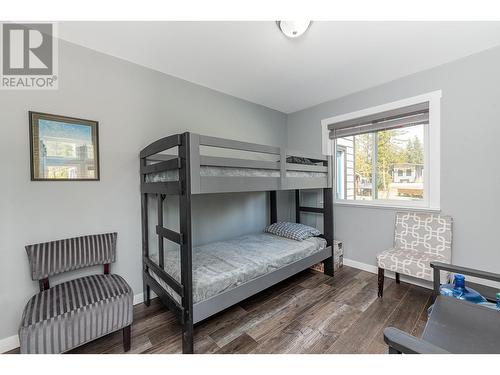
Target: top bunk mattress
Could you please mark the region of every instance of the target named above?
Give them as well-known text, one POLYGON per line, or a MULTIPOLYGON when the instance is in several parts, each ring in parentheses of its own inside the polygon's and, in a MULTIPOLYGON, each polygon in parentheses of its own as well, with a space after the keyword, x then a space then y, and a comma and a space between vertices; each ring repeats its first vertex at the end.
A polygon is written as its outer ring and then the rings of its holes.
MULTIPOLYGON (((323 238, 315 237, 309 238, 303 241, 297 241, 266 233, 258 233, 238 237, 227 241, 216 242, 193 248, 192 260, 193 264, 193 299, 194 303, 200 302, 223 292, 234 288, 246 282, 273 271, 318 252, 326 247, 326 242, 323 238)), ((176 249, 164 249, 164 255, 165 271, 180 282, 180 251, 176 249)), ((180 302, 180 297, 150 269, 150 275, 163 286, 176 300, 180 302)), ((149 256, 157 263, 157 255, 149 256)))
MULTIPOLYGON (((202 166, 200 168, 200 176, 205 177, 280 177, 280 171, 267 169, 247 168, 224 167, 212 166, 202 166)), ((178 170, 170 170, 166 172, 146 174, 146 183, 159 182, 166 182, 179 180, 178 170)), ((310 177, 318 177, 323 178, 327 176, 327 172, 305 171, 286 171, 286 177, 303 177, 301 178, 310 177)))

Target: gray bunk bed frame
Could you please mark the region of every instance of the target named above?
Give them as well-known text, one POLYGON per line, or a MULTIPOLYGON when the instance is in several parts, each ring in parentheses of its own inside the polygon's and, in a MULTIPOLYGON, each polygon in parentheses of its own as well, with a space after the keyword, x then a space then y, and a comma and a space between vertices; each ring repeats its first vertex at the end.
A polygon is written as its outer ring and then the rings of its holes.
POLYGON ((195 324, 239 302, 320 262, 324 262, 324 273, 333 277, 334 270, 333 249, 333 203, 331 170, 332 166, 331 157, 319 155, 312 156, 290 151, 283 148, 200 135, 188 132, 169 136, 156 141, 144 148, 140 153, 141 201, 144 303, 149 307, 151 289, 174 314, 182 326, 182 353, 194 353, 193 334, 195 324), (196 194, 231 192, 270 191, 270 223, 277 222, 277 190, 295 190, 296 214, 296 222, 300 222, 300 213, 305 211, 324 215, 324 232, 322 236, 328 244, 321 251, 200 302, 193 304, 192 252, 191 197, 196 194), (281 172, 279 177, 207 176, 200 176, 200 167, 205 165, 238 168, 269 169, 281 172), (201 155, 200 146, 276 155, 280 157, 278 162, 271 161, 207 156, 201 155), (180 282, 164 271, 164 238, 180 245, 181 270, 181 278, 180 282), (158 237, 158 263, 151 260, 149 252, 148 195, 155 195, 157 203, 157 218, 156 233, 158 237), (164 227, 163 218, 164 199, 168 195, 179 195, 180 232, 176 232, 164 227), (300 206, 300 189, 323 189, 323 208, 300 206), (177 169, 179 177, 177 181, 155 182, 148 182, 147 175, 164 172, 177 169), (312 171, 325 173, 325 177, 287 177, 287 171, 312 171), (149 273, 149 268, 181 297, 180 303, 157 282, 149 273), (315 165, 286 163, 288 156, 305 157, 315 161, 315 165), (178 148, 177 156, 160 154, 174 148, 178 148))

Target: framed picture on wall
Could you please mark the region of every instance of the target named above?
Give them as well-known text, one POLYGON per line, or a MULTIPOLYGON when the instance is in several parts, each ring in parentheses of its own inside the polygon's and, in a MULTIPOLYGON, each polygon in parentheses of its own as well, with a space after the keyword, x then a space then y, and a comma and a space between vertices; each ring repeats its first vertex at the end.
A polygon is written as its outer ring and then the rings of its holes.
POLYGON ((99 181, 99 157, 98 122, 94 121, 29 111, 29 118, 31 177, 31 181, 99 181))

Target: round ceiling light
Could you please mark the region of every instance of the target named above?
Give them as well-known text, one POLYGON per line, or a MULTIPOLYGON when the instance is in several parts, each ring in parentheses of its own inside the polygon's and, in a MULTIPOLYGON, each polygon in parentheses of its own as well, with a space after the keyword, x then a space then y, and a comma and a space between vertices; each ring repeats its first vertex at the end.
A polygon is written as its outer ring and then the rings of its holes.
POLYGON ((285 35, 290 38, 296 38, 300 36, 306 32, 310 25, 312 21, 277 21, 278 26, 283 33, 285 35))

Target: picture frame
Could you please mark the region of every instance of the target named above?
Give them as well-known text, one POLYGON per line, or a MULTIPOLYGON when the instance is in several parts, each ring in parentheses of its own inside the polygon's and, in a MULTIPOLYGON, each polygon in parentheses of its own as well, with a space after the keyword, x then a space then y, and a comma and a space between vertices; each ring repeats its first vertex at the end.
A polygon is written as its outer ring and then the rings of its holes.
POLYGON ((99 144, 99 125, 98 121, 44 113, 40 112, 29 111, 30 164, 31 181, 100 181, 99 144))

